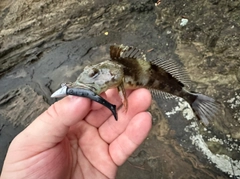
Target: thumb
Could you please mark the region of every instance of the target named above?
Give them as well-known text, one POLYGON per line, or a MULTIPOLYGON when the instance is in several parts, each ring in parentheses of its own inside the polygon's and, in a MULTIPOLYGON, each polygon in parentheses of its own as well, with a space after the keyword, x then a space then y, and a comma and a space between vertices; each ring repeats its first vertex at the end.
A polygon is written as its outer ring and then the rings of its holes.
POLYGON ((68 96, 50 106, 47 110, 38 117, 23 131, 16 137, 12 143, 10 148, 14 148, 15 149, 19 148, 24 149, 34 145, 35 152, 40 152, 50 148, 54 146, 58 143, 62 141, 66 135, 69 129, 69 127, 75 124, 84 118, 88 113, 90 109, 91 103, 90 99, 72 96, 68 96))

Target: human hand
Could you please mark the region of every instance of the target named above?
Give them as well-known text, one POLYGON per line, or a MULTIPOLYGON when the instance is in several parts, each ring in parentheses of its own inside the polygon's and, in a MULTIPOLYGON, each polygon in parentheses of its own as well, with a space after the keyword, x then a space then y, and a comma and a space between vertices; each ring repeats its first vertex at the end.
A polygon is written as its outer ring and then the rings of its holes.
MULTIPOLYGON (((49 109, 42 114, 14 139, 9 147, 2 171, 1 179, 27 178, 30 179, 45 179, 92 178, 114 178, 116 175, 117 167, 123 164, 132 153, 142 142, 146 137, 151 127, 151 115, 145 110, 150 106, 151 100, 151 96, 148 90, 144 89, 138 89, 133 91, 128 91, 128 97, 129 107, 127 113, 122 109, 118 109, 118 121, 116 121, 108 109, 86 98, 71 96, 66 97, 52 105, 49 109)), ((116 90, 110 89, 102 96, 110 102, 119 106, 121 101, 118 96, 116 90)))

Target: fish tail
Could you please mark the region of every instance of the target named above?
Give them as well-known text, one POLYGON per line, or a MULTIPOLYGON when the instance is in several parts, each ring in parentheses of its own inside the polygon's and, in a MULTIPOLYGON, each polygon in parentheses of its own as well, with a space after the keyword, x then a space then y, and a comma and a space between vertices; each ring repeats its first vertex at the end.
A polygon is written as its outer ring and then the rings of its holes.
POLYGON ((221 104, 212 98, 209 97, 205 95, 193 92, 190 93, 196 97, 194 101, 190 104, 197 118, 206 126, 208 125, 211 120, 215 119, 220 112, 221 110, 221 104))

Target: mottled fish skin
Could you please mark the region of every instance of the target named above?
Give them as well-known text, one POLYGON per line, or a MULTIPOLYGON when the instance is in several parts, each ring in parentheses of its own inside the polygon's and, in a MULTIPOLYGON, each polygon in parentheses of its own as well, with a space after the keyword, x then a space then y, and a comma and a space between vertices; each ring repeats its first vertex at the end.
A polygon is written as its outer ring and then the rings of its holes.
POLYGON ((124 78, 123 67, 119 63, 112 61, 105 61, 88 67, 87 65, 74 83, 68 83, 67 86, 72 87, 78 87, 90 89, 97 94, 100 94, 110 88, 114 88, 119 86, 122 82, 124 78))
POLYGON ((151 61, 146 61, 145 55, 139 50, 137 50, 131 47, 123 46, 111 46, 110 49, 110 56, 112 60, 117 62, 121 64, 123 66, 125 82, 124 85, 127 88, 145 87, 159 90, 178 96, 184 86, 184 84, 178 80, 165 70, 155 64, 151 63, 151 61), (127 57, 126 53, 128 53, 127 57))
POLYGON ((191 81, 183 69, 173 61, 169 61, 170 64, 169 71, 173 70, 176 74, 175 76, 162 68, 160 63, 157 63, 162 60, 147 61, 145 55, 141 51, 136 49, 132 47, 124 46, 120 46, 110 46, 110 56, 112 60, 118 62, 123 66, 124 76, 124 84, 125 88, 129 88, 136 89, 134 88, 144 87, 150 89, 159 90, 159 92, 164 92, 180 97, 184 98, 187 102, 192 103, 196 98, 196 96, 190 95, 189 96, 189 92, 184 89, 185 85, 182 81, 186 82, 187 85, 191 81), (178 75, 179 72, 182 75, 178 75))
POLYGON ((83 87, 91 90, 98 94, 102 93, 108 89, 117 87, 119 91, 125 107, 127 108, 127 101, 125 91, 125 89, 134 89, 143 87, 150 89, 155 96, 167 97, 176 96, 181 97, 189 103, 197 117, 206 125, 208 125, 210 120, 216 116, 220 109, 219 104, 213 99, 207 96, 193 92, 188 91, 187 89, 191 81, 184 69, 173 60, 168 60, 156 59, 150 61, 146 60, 146 55, 136 48, 122 45, 114 45, 110 47, 110 54, 111 60, 105 61, 98 64, 85 67, 83 71, 75 82, 69 85, 73 87, 83 87))

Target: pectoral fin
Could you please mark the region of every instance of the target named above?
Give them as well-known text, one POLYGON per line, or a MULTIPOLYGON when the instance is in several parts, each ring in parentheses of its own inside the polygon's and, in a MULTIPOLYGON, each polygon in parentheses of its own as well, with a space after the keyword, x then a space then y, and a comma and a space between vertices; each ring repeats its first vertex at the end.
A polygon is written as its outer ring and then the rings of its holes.
POLYGON ((123 81, 118 87, 119 95, 122 100, 123 105, 125 110, 126 113, 128 108, 128 103, 125 89, 124 88, 123 81))

